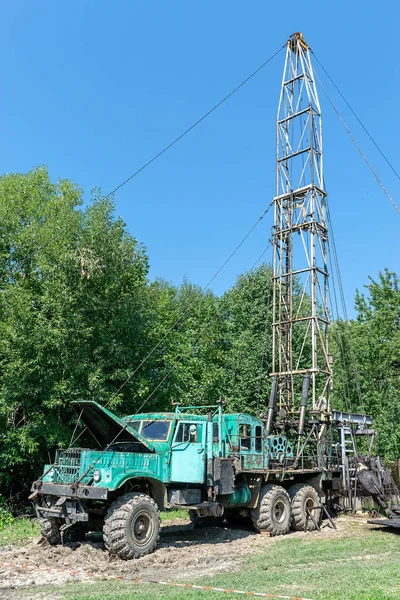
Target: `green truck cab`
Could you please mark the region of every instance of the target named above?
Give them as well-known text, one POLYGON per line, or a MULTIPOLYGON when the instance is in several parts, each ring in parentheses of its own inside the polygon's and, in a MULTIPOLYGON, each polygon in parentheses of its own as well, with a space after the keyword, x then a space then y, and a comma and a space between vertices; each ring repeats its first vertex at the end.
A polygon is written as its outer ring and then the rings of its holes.
POLYGON ((107 550, 125 559, 139 557, 154 550, 158 542, 160 526, 159 511, 168 508, 186 508, 194 525, 211 519, 232 521, 245 518, 259 531, 263 529, 274 535, 286 534, 293 523, 298 528, 304 527, 304 515, 294 523, 292 514, 293 488, 303 490, 304 503, 319 504, 318 492, 305 482, 305 477, 318 477, 322 469, 314 464, 308 469, 303 464, 300 471, 294 464, 293 448, 285 435, 266 435, 265 422, 247 414, 224 414, 221 401, 214 407, 175 407, 175 412, 134 414, 120 418, 94 401, 74 402, 74 408, 97 443, 99 449, 71 448, 57 450, 54 464, 45 466, 43 475, 33 483, 31 496, 43 535, 52 543, 80 538, 90 531, 101 528, 107 550), (299 485, 299 474, 303 479, 299 485))

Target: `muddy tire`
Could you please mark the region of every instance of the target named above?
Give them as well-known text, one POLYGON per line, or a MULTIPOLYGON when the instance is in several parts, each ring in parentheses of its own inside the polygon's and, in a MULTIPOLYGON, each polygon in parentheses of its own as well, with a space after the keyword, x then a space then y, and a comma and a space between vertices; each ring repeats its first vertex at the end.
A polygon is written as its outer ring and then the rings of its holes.
POLYGON ((45 538, 46 538, 51 545, 56 545, 61 543, 61 538, 59 526, 56 519, 39 518, 38 522, 41 534, 45 538))
POLYGON ((204 517, 199 516, 195 510, 189 510, 188 513, 191 522, 195 528, 221 526, 223 525, 223 518, 206 516, 204 517))
POLYGON ((291 522, 291 505, 290 498, 287 492, 283 487, 271 484, 267 484, 261 488, 258 506, 251 510, 251 518, 254 529, 259 532, 264 531, 269 531, 272 536, 285 535, 289 531, 291 522))
POLYGON ((118 555, 123 561, 141 557, 154 551, 159 540, 160 524, 160 517, 158 507, 151 497, 143 493, 138 492, 125 494, 111 505, 105 518, 103 530, 103 537, 106 549, 113 555, 118 555))
MULTIPOLYGON (((292 521, 291 525, 292 529, 299 531, 304 531, 306 523, 307 517, 306 509, 320 504, 320 500, 316 489, 309 485, 300 483, 292 486, 287 490, 291 499, 292 511, 292 521)), ((321 510, 317 510, 312 513, 315 520, 319 524, 321 517, 321 510)), ((307 530, 312 531, 316 529, 312 519, 308 518, 307 530)))

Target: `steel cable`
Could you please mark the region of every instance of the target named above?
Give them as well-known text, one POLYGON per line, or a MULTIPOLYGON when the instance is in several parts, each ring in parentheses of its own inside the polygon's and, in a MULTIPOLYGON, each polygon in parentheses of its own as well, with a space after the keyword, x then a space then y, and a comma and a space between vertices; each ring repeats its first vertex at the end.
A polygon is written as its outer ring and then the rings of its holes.
POLYGON ((388 198, 392 205, 394 207, 398 214, 400 214, 400 209, 397 205, 388 191, 384 185, 373 167, 363 152, 361 148, 355 139, 351 132, 332 100, 322 83, 317 73, 315 72, 316 77, 328 100, 354 145, 372 173, 383 191, 388 198))
POLYGON ((351 334, 347 310, 341 277, 334 233, 329 207, 327 205, 327 217, 331 234, 333 254, 334 263, 342 306, 344 321, 346 323, 348 331, 350 355, 354 376, 358 399, 360 404, 360 408, 364 411, 364 407, 359 376, 355 358, 355 354, 351 334))
MULTIPOLYGON (((191 304, 184 310, 170 327, 167 332, 159 341, 148 353, 121 385, 112 395, 108 401, 107 405, 123 388, 147 361, 167 338, 170 333, 183 318, 191 309, 191 304)), ((211 284, 249 237, 258 225, 265 217, 272 206, 272 201, 265 211, 257 220, 248 232, 231 253, 225 261, 206 284, 201 288, 201 292, 204 292, 211 284)))
POLYGON ((365 132, 379 152, 395 175, 400 181, 400 176, 399 174, 380 147, 356 113, 346 98, 319 59, 316 55, 314 51, 311 51, 313 55, 326 75, 333 85, 343 100, 365 132))
MULTIPOLYGON (((199 119, 151 159, 110 192, 103 198, 107 198, 112 195, 141 172, 180 140, 210 115, 249 81, 279 54, 286 44, 280 48, 269 58, 220 101, 199 119)), ((111 397, 107 402, 107 406, 111 401, 122 389, 147 361, 161 344, 173 329, 183 318, 190 308, 190 305, 178 318, 172 325, 164 336, 143 359, 138 366, 128 377, 111 397)), ((204 287, 201 291, 205 291, 218 275, 250 235, 267 213, 271 205, 271 203, 264 213, 260 217, 247 234, 234 250, 228 258, 204 287)))
POLYGON ((335 319, 335 308, 336 310, 336 320, 338 324, 337 328, 333 330, 335 339, 336 339, 339 353, 339 362, 342 374, 343 380, 346 410, 350 412, 350 404, 351 398, 346 369, 345 353, 342 332, 338 329, 340 318, 335 283, 334 272, 330 248, 330 244, 328 239, 328 253, 331 275, 332 273, 332 285, 334 301, 334 304, 332 300, 331 287, 328 280, 328 291, 330 303, 333 312, 333 316, 335 319))
POLYGON ((125 185, 146 168, 160 157, 210 115, 231 97, 276 57, 286 45, 286 44, 280 48, 244 80, 207 112, 170 143, 127 178, 104 197, 104 199, 108 198, 125 185))
MULTIPOLYGON (((172 366, 149 395, 140 406, 135 413, 135 415, 139 413, 142 409, 158 390, 164 382, 170 375, 182 360, 185 356, 185 354, 181 354, 181 355, 172 366)), ((244 274, 245 275, 253 270, 256 265, 261 259, 271 245, 270 241, 267 246, 261 254, 253 264, 244 274)), ((204 326, 194 341, 192 345, 196 345, 200 338, 201 334, 205 328, 204 326)), ((272 206, 272 202, 262 217, 267 213, 269 209, 272 206)))

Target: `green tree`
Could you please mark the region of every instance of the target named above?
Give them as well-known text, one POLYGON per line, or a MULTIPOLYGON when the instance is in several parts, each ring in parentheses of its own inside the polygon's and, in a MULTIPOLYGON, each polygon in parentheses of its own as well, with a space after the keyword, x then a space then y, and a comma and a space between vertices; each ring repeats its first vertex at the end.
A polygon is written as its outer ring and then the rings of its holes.
POLYGON ((270 266, 264 264, 246 274, 239 277, 235 285, 225 293, 221 301, 221 310, 224 318, 226 331, 225 377, 224 386, 224 393, 228 401, 228 405, 231 410, 250 412, 256 414, 267 406, 270 386, 270 377, 272 357, 272 271, 270 266))
POLYGON ((346 403, 351 410, 362 410, 374 417, 374 424, 378 432, 378 448, 380 453, 387 458, 398 458, 400 454, 400 393, 399 389, 400 377, 400 279, 395 273, 386 270, 379 274, 378 280, 370 278, 370 282, 366 287, 367 293, 356 292, 355 305, 357 313, 356 319, 347 324, 342 322, 336 323, 332 330, 332 347, 334 352, 335 378, 333 402, 341 407, 346 403))
POLYGON ((38 168, 26 174, 5 175, 0 180, 0 312, 0 484, 11 490, 11 482, 29 478, 35 468, 55 446, 68 444, 75 416, 69 405, 73 399, 86 398, 110 403, 114 407, 133 397, 140 388, 141 377, 131 380, 120 393, 116 392, 146 348, 149 308, 146 292, 147 258, 143 248, 126 230, 123 221, 114 217, 112 201, 101 199, 97 191, 88 207, 82 210, 81 190, 68 180, 51 182, 46 168, 38 168))
POLYGON ((147 384, 149 401, 146 407, 170 410, 172 401, 178 401, 183 404, 206 404, 215 403, 221 392, 224 369, 225 351, 225 342, 223 333, 224 325, 219 309, 219 299, 210 291, 202 291, 200 287, 185 280, 181 286, 175 286, 163 280, 159 280, 150 285, 149 292, 153 299, 152 332, 152 342, 158 347, 149 361, 147 384))

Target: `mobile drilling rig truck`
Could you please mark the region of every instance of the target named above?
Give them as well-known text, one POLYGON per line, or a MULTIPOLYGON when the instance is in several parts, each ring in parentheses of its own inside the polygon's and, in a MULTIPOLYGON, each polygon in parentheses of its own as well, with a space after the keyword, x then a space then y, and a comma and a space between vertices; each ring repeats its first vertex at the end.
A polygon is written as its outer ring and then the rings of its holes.
POLYGON ((351 510, 361 481, 373 496, 381 473, 367 475, 369 457, 362 462, 355 446, 355 433, 373 437, 368 416, 331 411, 329 398, 332 382, 332 362, 328 347, 328 236, 322 155, 322 120, 309 49, 300 32, 288 40, 277 122, 276 193, 274 200, 273 252, 272 363, 270 399, 266 413, 257 418, 248 414, 228 414, 220 401, 213 407, 184 407, 177 404, 174 412, 136 414, 120 418, 95 402, 83 401, 73 405, 96 441, 97 449, 68 448, 57 451, 54 464, 45 466, 43 475, 33 483, 31 496, 43 535, 52 543, 84 535, 86 531, 102 528, 106 549, 124 559, 139 557, 155 550, 160 530, 159 510, 178 507, 187 509, 194 524, 209 518, 231 521, 247 518, 257 531, 267 531, 274 535, 286 534, 291 529, 317 529, 321 513, 329 499, 351 510))
POLYGON ((222 400, 206 414, 201 414, 202 407, 175 407, 175 412, 137 414, 121 419, 95 402, 83 401, 74 404, 76 411, 100 446, 99 450, 73 448, 57 451, 54 464, 46 466, 42 477, 33 484, 31 496, 43 535, 53 544, 60 542, 62 537, 70 541, 84 536, 86 532, 102 528, 106 549, 124 559, 139 557, 154 550, 159 537, 160 524, 159 511, 168 508, 186 508, 194 524, 211 517, 216 524, 226 518, 228 522, 247 518, 257 531, 268 531, 273 535, 286 534, 290 528, 304 529, 308 520, 308 529, 314 529, 319 517, 319 508, 314 515, 314 520, 308 518, 306 509, 320 506, 328 495, 337 494, 341 486, 341 457, 335 455, 336 444, 332 443, 329 461, 326 453, 318 453, 317 444, 308 445, 308 451, 296 456, 293 446, 284 434, 267 434, 268 421, 245 414, 224 414, 222 400))

